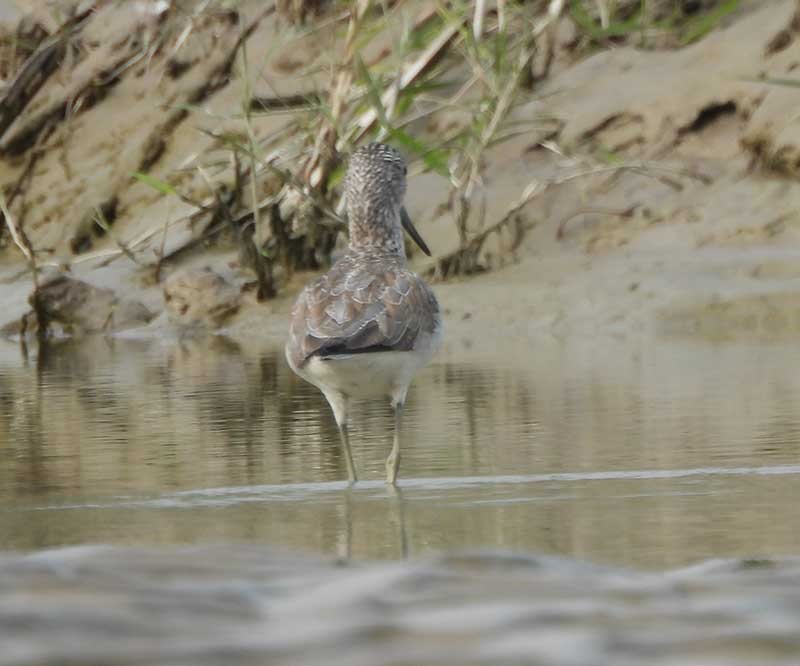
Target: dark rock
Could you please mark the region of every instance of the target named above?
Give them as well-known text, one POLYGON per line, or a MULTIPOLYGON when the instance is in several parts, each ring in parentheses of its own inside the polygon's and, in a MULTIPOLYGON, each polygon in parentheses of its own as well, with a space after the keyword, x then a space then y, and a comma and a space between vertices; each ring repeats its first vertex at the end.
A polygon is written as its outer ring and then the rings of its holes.
POLYGON ((34 311, 34 318, 40 330, 53 330, 54 324, 60 326, 64 333, 73 335, 94 332, 112 332, 144 325, 151 321, 154 315, 139 301, 119 298, 113 290, 94 286, 80 280, 64 276, 60 276, 42 285, 29 299, 34 311))

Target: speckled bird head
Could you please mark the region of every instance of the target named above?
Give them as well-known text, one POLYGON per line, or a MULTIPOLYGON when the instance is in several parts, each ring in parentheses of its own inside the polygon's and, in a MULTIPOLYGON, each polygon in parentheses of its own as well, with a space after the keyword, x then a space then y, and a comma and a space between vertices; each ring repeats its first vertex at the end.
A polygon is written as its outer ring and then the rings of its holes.
POLYGON ((351 156, 345 182, 345 193, 348 210, 354 209, 358 212, 364 209, 400 208, 406 189, 406 177, 407 169, 405 159, 396 149, 382 143, 372 142, 358 149, 351 156))
POLYGON ((372 246, 384 246, 391 250, 404 252, 400 213, 406 189, 406 162, 397 150, 385 144, 372 142, 356 150, 351 156, 345 180, 345 198, 350 230, 351 247, 372 246))

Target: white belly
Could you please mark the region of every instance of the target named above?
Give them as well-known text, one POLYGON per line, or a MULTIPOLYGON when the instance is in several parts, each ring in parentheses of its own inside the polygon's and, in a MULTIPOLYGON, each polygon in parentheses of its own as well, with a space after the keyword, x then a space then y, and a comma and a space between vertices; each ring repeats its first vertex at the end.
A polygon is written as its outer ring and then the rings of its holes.
POLYGON ((421 339, 415 349, 410 351, 388 351, 324 357, 314 356, 301 368, 291 368, 300 376, 324 392, 335 391, 354 398, 367 398, 385 396, 402 401, 415 374, 428 362, 441 344, 441 327, 432 335, 421 339))

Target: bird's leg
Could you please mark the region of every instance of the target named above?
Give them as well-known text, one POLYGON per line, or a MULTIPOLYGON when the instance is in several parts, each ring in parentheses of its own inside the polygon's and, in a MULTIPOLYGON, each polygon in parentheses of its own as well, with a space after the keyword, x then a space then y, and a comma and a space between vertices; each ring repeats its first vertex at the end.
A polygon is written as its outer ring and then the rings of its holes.
POLYGON ((397 510, 398 521, 400 533, 399 535, 400 539, 399 543, 401 559, 408 559, 408 540, 406 526, 404 500, 401 492, 401 488, 396 485, 390 485, 387 490, 389 494, 394 500, 397 510))
POLYGON ((348 475, 348 480, 351 485, 357 481, 356 473, 350 446, 347 420, 348 422, 348 398, 345 394, 331 391, 324 392, 324 394, 332 409, 337 425, 340 437, 341 446, 347 467, 348 475))
POLYGON ((403 400, 393 401, 394 421, 394 432, 393 445, 390 453, 386 461, 386 482, 395 486, 400 463, 400 444, 402 415, 404 406, 403 400))
POLYGON ((357 478, 352 456, 349 440, 348 426, 346 422, 341 423, 337 423, 339 431, 343 454, 346 462, 348 474, 348 480, 350 484, 354 484, 357 480, 357 478))

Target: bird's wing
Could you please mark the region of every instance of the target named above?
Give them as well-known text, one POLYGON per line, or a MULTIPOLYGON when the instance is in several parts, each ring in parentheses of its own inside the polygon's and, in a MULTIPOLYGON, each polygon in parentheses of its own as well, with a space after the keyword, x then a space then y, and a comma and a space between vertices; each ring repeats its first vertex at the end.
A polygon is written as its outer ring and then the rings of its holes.
POLYGON ((401 266, 382 268, 375 263, 361 266, 340 262, 327 273, 308 285, 299 296, 292 312, 288 351, 296 367, 300 367, 313 355, 325 356, 360 353, 368 351, 410 351, 420 332, 432 333, 437 325, 439 308, 432 291, 417 275, 401 266))

